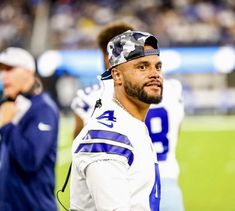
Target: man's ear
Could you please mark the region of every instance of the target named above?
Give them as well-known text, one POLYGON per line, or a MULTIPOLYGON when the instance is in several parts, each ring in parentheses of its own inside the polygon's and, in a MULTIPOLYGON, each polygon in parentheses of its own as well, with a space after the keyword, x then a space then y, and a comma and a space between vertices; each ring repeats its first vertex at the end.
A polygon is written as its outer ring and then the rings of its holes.
POLYGON ((121 73, 119 69, 117 68, 113 68, 112 71, 112 77, 115 83, 120 85, 121 83, 122 85, 121 74, 121 73))

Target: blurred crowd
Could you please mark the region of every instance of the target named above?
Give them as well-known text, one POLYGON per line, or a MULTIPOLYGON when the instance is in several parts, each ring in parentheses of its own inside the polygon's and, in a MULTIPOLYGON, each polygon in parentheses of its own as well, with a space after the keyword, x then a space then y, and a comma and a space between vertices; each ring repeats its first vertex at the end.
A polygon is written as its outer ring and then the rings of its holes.
POLYGON ((22 0, 18 1, 12 1, 2 0, 0 3, 0 48, 1 50, 9 46, 17 46, 27 48, 31 47, 30 46, 30 40, 33 24, 34 15, 33 14, 33 5, 29 4, 22 0))
POLYGON ((35 19, 35 7, 41 4, 46 4, 49 9, 47 21, 48 23, 47 38, 48 36, 46 48, 63 49, 86 48, 92 48, 97 47, 95 43, 95 38, 101 27, 108 22, 115 20, 123 20, 130 23, 140 30, 145 30, 158 35, 162 47, 175 46, 225 45, 229 44, 233 45, 235 42, 235 1, 231 0, 143 0, 133 0, 129 1, 125 0, 56 0, 52 1, 34 0, 15 0, 9 1, 3 0, 0 4, 0 48, 10 45, 16 45, 28 48, 30 47, 31 37, 35 19))

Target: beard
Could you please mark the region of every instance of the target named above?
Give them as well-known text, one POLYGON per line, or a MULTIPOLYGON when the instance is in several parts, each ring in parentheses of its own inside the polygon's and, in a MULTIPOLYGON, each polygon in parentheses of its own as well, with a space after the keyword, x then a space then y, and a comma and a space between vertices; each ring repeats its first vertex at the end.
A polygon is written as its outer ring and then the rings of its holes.
POLYGON ((148 95, 147 93, 144 89, 145 84, 144 84, 141 86, 135 85, 133 84, 129 81, 125 81, 124 86, 124 88, 127 94, 128 95, 137 99, 145 103, 150 104, 157 104, 161 102, 162 98, 163 87, 161 85, 161 91, 160 95, 154 95, 156 96, 148 95))

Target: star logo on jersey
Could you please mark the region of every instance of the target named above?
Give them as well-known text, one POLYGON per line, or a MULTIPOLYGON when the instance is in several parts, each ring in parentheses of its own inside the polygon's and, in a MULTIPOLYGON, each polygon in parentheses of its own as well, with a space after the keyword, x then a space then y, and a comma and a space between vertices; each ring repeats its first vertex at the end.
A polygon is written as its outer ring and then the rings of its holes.
POLYGON ((114 125, 113 122, 116 122, 116 117, 114 117, 114 111, 112 110, 108 110, 106 111, 98 117, 95 119, 99 120, 97 122, 106 126, 110 128, 113 128, 114 125))

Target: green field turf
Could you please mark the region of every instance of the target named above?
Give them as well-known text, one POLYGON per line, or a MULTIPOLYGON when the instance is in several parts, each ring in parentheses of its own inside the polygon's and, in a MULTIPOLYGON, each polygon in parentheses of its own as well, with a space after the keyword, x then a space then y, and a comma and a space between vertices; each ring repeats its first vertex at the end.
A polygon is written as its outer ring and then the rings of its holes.
MULTIPOLYGON (((74 123, 73 118, 68 118, 62 117, 61 120, 60 125, 59 144, 58 148, 59 148, 57 161, 56 172, 57 184, 56 188, 56 192, 61 189, 64 183, 67 173, 71 160, 71 146, 73 138, 72 134, 73 130, 74 123)), ((68 209, 69 207, 69 183, 68 183, 64 193, 60 192, 59 197, 64 206, 68 209)), ((64 211, 64 210, 58 203, 59 209, 59 211, 64 211)))
MULTIPOLYGON (((179 180, 183 193, 186 211, 235 211, 235 116, 228 116, 224 117, 220 116, 208 116, 204 117, 186 117, 183 123, 179 141, 177 148, 177 157, 179 161, 181 171, 179 180)), ((61 188, 63 184, 71 157, 70 153, 72 138, 73 119, 69 118, 63 118, 61 125, 59 149, 58 159, 56 171, 57 175, 57 190, 61 188)), ((66 207, 69 208, 69 185, 66 189, 65 193, 60 193, 61 200, 66 207)), ((62 207, 60 207, 60 211, 63 211, 62 207)))

